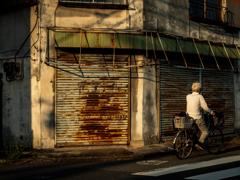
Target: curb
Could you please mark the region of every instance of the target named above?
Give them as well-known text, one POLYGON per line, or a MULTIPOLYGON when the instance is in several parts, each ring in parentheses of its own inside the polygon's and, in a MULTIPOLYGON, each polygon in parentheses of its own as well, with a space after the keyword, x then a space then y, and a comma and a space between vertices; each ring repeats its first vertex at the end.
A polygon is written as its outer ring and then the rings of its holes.
POLYGON ((83 162, 100 161, 120 161, 135 160, 143 158, 145 156, 139 155, 135 156, 127 156, 121 157, 113 156, 115 157, 110 156, 106 156, 98 157, 94 156, 84 157, 75 157, 57 158, 38 158, 34 159, 30 158, 25 158, 18 160, 14 160, 0 159, 0 164, 21 164, 28 163, 32 164, 39 163, 54 163, 71 162, 83 162))
POLYGON ((53 163, 72 162, 81 162, 100 161, 120 161, 137 160, 162 154, 163 155, 165 155, 174 151, 169 147, 164 150, 162 149, 158 151, 156 149, 152 152, 144 153, 133 153, 133 151, 131 155, 109 156, 111 155, 94 156, 74 157, 67 157, 68 154, 65 152, 62 154, 58 152, 58 157, 53 157, 55 153, 39 153, 37 154, 31 153, 28 155, 35 156, 37 157, 35 158, 23 158, 19 160, 0 159, 0 164, 21 164, 28 163, 32 164, 39 163, 53 163))

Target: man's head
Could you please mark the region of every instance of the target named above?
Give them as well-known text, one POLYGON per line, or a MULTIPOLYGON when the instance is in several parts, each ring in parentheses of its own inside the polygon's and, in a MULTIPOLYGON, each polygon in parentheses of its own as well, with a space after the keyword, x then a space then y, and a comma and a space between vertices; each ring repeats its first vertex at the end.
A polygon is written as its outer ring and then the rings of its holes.
POLYGON ((200 93, 201 91, 201 84, 198 82, 196 82, 192 84, 192 92, 196 92, 200 93))

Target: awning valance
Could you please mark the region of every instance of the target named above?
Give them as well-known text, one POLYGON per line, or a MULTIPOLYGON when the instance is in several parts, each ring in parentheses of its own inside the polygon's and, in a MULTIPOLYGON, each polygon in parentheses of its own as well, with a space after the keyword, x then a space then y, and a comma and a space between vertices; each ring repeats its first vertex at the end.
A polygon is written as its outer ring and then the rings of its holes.
POLYGON ((82 29, 77 31, 76 29, 55 29, 55 47, 74 48, 79 48, 81 43, 81 48, 106 48, 127 49, 148 50, 163 51, 163 47, 166 52, 174 52, 194 54, 198 54, 206 56, 210 56, 223 57, 234 59, 240 59, 240 54, 237 45, 233 44, 227 44, 219 42, 206 41, 195 39, 185 38, 172 35, 162 34, 152 31, 111 30, 108 29, 104 30, 94 30, 96 31, 85 29, 87 30, 82 29))

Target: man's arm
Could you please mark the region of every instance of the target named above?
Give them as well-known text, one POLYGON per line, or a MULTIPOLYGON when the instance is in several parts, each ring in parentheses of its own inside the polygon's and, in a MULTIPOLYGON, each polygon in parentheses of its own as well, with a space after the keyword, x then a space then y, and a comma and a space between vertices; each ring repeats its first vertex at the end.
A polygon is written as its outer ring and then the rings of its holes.
POLYGON ((207 113, 213 114, 214 112, 208 107, 206 102, 203 96, 201 94, 200 97, 200 105, 204 111, 209 112, 207 113))

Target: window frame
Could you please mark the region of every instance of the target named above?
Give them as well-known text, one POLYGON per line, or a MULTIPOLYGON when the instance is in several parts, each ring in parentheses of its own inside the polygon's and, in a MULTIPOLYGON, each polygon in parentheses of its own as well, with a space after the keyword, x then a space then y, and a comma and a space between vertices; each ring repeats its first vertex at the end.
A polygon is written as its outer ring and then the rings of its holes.
POLYGON ((199 1, 189 0, 189 19, 193 20, 194 21, 206 22, 206 23, 219 25, 222 24, 228 25, 228 8, 223 6, 223 0, 216 0, 219 1, 215 4, 208 2, 206 1, 208 0, 203 0, 199 1), (197 9, 200 8, 200 11, 197 11, 197 13, 195 15, 193 11, 197 9))

